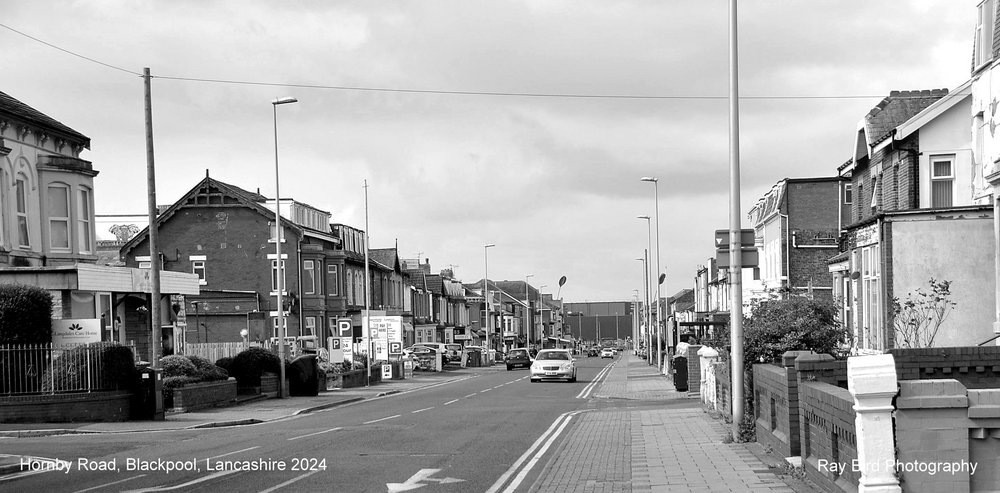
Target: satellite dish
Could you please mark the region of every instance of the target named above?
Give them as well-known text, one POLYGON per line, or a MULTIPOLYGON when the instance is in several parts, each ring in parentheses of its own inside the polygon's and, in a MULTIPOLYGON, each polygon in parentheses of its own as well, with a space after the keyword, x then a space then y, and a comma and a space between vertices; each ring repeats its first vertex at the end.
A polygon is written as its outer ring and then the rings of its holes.
POLYGON ((566 276, 562 276, 559 281, 558 285, 561 287, 565 284, 567 280, 566 276))

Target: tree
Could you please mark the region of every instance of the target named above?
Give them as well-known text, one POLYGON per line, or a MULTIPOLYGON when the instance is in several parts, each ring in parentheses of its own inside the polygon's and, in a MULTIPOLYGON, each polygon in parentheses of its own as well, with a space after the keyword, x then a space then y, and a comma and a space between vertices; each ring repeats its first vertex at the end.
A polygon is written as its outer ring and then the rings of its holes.
POLYGON ((939 281, 929 278, 929 292, 925 292, 921 287, 907 294, 904 300, 894 297, 891 302, 891 312, 897 347, 908 348, 920 348, 932 346, 941 326, 956 305, 950 298, 951 294, 950 289, 951 281, 939 281))
POLYGON ((21 284, 0 284, 0 344, 43 344, 51 342, 52 299, 49 292, 39 287, 21 284))

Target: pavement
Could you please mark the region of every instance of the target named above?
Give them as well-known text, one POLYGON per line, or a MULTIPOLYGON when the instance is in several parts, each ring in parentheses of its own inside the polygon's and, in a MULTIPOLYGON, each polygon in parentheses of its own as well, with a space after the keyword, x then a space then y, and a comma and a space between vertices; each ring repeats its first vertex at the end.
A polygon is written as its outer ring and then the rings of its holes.
MULTIPOLYGON (((765 454, 756 444, 726 443, 730 426, 706 412, 685 392, 675 391, 671 380, 633 354, 626 352, 616 362, 594 395, 595 400, 610 399, 636 404, 593 410, 579 414, 574 428, 558 448, 529 491, 542 493, 652 492, 691 491, 802 492, 818 491, 814 486, 786 472, 778 460, 765 454)), ((503 370, 502 365, 484 368, 461 368, 438 373, 417 372, 412 379, 388 381, 371 386, 322 392, 317 396, 259 400, 236 406, 183 413, 168 413, 163 421, 138 421, 103 423, 4 424, 0 437, 16 437, 90 433, 120 433, 204 428, 267 422, 468 377, 477 373, 503 370)), ((21 456, 0 454, 0 475, 19 471, 21 456)))

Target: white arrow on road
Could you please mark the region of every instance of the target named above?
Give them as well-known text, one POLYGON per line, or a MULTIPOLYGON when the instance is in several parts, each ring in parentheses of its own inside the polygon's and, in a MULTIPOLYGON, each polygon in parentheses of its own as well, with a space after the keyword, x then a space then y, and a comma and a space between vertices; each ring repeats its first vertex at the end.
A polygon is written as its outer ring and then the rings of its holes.
POLYGON ((436 482, 440 484, 444 484, 464 482, 465 480, 450 477, 440 478, 435 478, 429 477, 442 469, 421 469, 403 483, 387 483, 387 489, 389 493, 393 493, 407 491, 422 487, 427 485, 420 482, 424 481, 431 482, 436 482))

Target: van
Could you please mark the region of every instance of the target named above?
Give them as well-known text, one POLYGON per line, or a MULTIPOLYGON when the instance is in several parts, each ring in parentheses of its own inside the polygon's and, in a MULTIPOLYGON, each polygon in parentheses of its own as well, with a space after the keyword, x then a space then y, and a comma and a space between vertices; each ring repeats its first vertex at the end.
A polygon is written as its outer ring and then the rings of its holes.
POLYGON ((456 361, 461 361, 461 345, 457 344, 450 344, 435 342, 421 342, 413 345, 420 346, 429 347, 435 350, 442 355, 445 362, 456 361))

